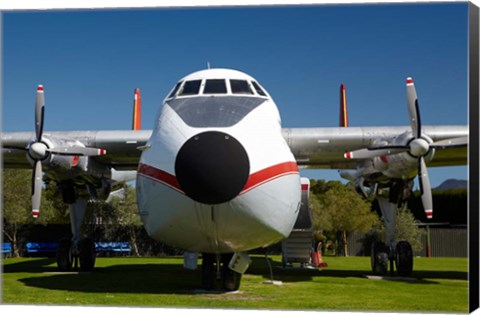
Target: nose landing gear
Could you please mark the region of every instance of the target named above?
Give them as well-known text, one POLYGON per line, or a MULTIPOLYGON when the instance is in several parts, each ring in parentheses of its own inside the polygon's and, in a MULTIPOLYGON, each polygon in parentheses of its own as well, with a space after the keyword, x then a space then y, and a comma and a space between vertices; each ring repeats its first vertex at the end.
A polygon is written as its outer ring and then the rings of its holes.
POLYGON ((234 254, 215 254, 203 253, 202 270, 202 285, 205 290, 212 291, 236 291, 239 289, 241 277, 242 274, 231 270, 228 265, 234 254))

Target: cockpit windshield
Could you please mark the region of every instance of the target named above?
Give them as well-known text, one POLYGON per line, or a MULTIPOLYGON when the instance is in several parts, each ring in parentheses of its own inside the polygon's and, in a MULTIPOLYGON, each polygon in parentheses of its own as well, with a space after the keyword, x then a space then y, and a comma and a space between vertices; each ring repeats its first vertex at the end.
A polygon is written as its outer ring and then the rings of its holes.
POLYGON ((259 85, 257 82, 253 81, 252 82, 252 83, 257 93, 258 94, 262 96, 266 96, 266 94, 263 90, 259 85))
POLYGON ((183 82, 181 81, 182 82, 178 82, 175 86, 171 93, 169 94, 168 98, 171 98, 175 96, 183 82))
POLYGON ((196 128, 217 127, 229 127, 235 125, 247 116, 251 112, 264 103, 269 101, 268 95, 257 82, 250 78, 240 75, 236 77, 227 73, 226 77, 221 75, 204 77, 194 76, 183 79, 175 86, 165 102, 188 126, 196 128))
POLYGON ((225 94, 227 93, 227 89, 226 85, 225 80, 221 79, 211 79, 206 81, 205 87, 203 93, 206 94, 225 94))
POLYGON ((230 80, 231 88, 233 94, 253 94, 253 92, 250 86, 246 80, 232 80, 234 79, 230 80))
POLYGON ((199 92, 201 84, 201 80, 195 80, 191 81, 186 81, 179 93, 178 95, 181 96, 193 95, 197 95, 199 92))
POLYGON ((182 81, 178 82, 168 97, 168 100, 177 96, 179 97, 201 95, 242 95, 246 96, 250 95, 255 96, 267 97, 267 95, 257 82, 237 79, 206 79, 202 80, 198 80, 182 81))

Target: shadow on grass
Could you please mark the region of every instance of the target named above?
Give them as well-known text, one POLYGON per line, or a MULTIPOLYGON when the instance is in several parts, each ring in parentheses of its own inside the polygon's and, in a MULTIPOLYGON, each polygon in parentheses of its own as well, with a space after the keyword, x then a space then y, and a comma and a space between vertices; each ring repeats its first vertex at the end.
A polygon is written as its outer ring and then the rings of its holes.
MULTIPOLYGON (((96 267, 93 273, 78 273, 74 272, 64 273, 58 272, 55 266, 49 266, 54 263, 55 259, 41 259, 22 261, 2 266, 4 274, 15 273, 31 273, 32 277, 24 277, 17 280, 27 286, 55 290, 64 290, 80 292, 106 293, 177 294, 208 294, 200 289, 201 277, 201 267, 194 271, 184 269, 182 264, 173 262, 166 263, 160 259, 161 263, 135 264, 121 264, 103 267, 96 267)), ((371 273, 364 270, 345 270, 325 269, 320 271, 315 269, 282 269, 281 263, 272 260, 273 279, 285 282, 304 282, 325 277, 344 278, 362 278, 371 273)), ((468 276, 467 272, 433 271, 414 271, 411 277, 417 279, 412 283, 421 284, 436 284, 435 279, 467 280, 468 276)), ((270 280, 270 269, 264 257, 252 257, 252 264, 246 274, 262 276, 265 280, 270 280)), ((397 279, 392 281, 411 282, 397 279)))
MULTIPOLYGON (((275 261, 271 261, 274 280, 280 280, 284 282, 295 282, 308 281, 315 277, 354 278, 364 278, 368 275, 372 275, 371 270, 343 270, 326 268, 321 270, 316 269, 288 268, 286 269, 282 268, 282 264, 275 261)), ((410 277, 411 279, 397 277, 396 273, 392 278, 388 276, 382 280, 385 281, 391 281, 421 284, 439 284, 435 279, 450 280, 468 280, 468 273, 459 271, 427 271, 423 270, 417 271, 414 270, 410 277)), ((264 257, 252 257, 252 266, 255 266, 246 272, 250 274, 260 275, 269 280, 270 280, 270 271, 267 263, 264 257)))
POLYGON ((26 272, 31 273, 48 272, 52 272, 57 271, 57 268, 53 266, 48 266, 56 262, 56 258, 43 258, 41 259, 35 259, 23 260, 15 263, 5 264, 3 266, 3 273, 24 273, 26 272))
POLYGON ((96 267, 94 271, 89 273, 77 272, 71 272, 61 273, 56 270, 52 271, 48 268, 42 271, 41 276, 37 273, 31 277, 25 277, 17 280, 28 286, 54 290, 64 290, 81 292, 104 293, 131 293, 154 294, 164 293, 165 294, 194 294, 199 287, 200 281, 200 271, 194 271, 184 270, 182 265, 172 264, 145 264, 133 265, 128 264, 126 265, 120 265, 104 267, 96 267))

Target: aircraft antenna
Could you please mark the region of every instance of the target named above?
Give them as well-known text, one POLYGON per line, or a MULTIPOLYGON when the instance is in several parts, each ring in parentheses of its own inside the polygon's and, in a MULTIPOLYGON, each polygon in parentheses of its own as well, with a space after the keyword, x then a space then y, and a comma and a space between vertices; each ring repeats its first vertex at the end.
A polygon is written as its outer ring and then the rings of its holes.
POLYGON ((210 69, 210 63, 211 62, 207 61, 207 69, 210 69))

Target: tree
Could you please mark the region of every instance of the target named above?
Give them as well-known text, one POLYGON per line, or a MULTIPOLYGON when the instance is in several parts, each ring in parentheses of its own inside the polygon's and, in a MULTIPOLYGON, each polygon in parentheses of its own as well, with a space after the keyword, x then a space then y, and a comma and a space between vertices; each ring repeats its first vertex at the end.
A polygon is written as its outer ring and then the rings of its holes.
POLYGON ((13 255, 17 257, 19 256, 18 247, 18 232, 21 225, 26 223, 31 212, 31 208, 30 204, 31 192, 29 186, 31 187, 31 171, 23 170, 12 170, 8 169, 3 171, 3 210, 2 208, 4 222, 3 229, 4 234, 8 241, 12 242, 13 250, 13 255))
POLYGON ((8 241, 12 242, 13 246, 14 256, 19 256, 19 230, 22 225, 29 224, 46 224, 52 220, 55 216, 54 208, 51 201, 47 198, 42 198, 40 209, 40 214, 38 218, 33 218, 31 214, 31 189, 32 171, 21 169, 5 169, 3 172, 3 206, 2 210, 4 223, 3 227, 3 231, 8 241))
POLYGON ((140 218, 138 214, 138 208, 136 202, 136 194, 134 188, 127 185, 124 188, 124 197, 116 197, 112 198, 111 205, 111 215, 110 219, 112 224, 122 228, 126 233, 133 247, 135 255, 140 256, 137 244, 137 240, 139 228, 142 224, 140 218))
MULTIPOLYGON (((45 184, 45 188, 43 191, 42 198, 49 202, 51 207, 47 210, 52 211, 49 213, 48 222, 50 224, 70 224, 69 205, 63 202, 63 198, 61 192, 58 188, 57 184, 53 181, 46 180, 45 184)), ((41 217, 44 218, 46 216, 42 208, 41 217)))
POLYGON ((337 181, 331 181, 327 183, 320 181, 313 184, 315 191, 319 192, 317 206, 314 197, 311 204, 314 215, 314 226, 316 230, 321 230, 339 235, 343 245, 344 255, 348 257, 348 248, 347 237, 349 233, 356 231, 366 232, 370 230, 372 226, 378 222, 378 216, 372 211, 370 202, 365 200, 350 186, 346 186, 337 181))
MULTIPOLYGON (((396 241, 404 240, 410 243, 414 252, 423 250, 423 246, 421 241, 424 231, 418 227, 419 221, 415 219, 411 211, 408 208, 398 209, 396 216, 396 241)), ((382 219, 382 223, 379 225, 378 229, 379 238, 385 239, 385 225, 382 219)))

